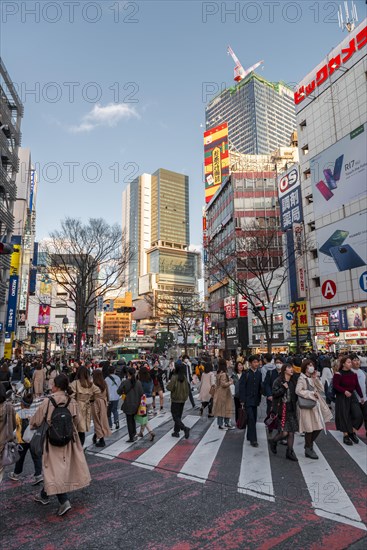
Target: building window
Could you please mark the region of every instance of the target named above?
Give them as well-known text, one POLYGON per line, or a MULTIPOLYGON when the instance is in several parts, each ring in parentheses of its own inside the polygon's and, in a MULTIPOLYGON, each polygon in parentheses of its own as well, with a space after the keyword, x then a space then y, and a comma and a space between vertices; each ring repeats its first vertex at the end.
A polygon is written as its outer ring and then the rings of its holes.
POLYGON ((311 176, 311 171, 309 167, 308 169, 303 172, 304 180, 308 180, 311 176))
POLYGON ((305 197, 307 202, 306 204, 308 205, 313 203, 313 197, 312 193, 310 194, 305 197))
POLYGON ((317 259, 318 257, 318 250, 316 249, 312 249, 311 251, 312 259, 317 259))
POLYGON ((309 232, 315 231, 315 223, 313 220, 312 222, 308 223, 309 232))
POLYGON ((307 125, 306 121, 305 119, 301 121, 299 125, 301 129, 301 132, 307 125))
POLYGON ((304 156, 308 154, 309 152, 309 147, 307 143, 306 146, 305 144, 302 148, 302 151, 304 156))
POLYGON ((313 281, 313 285, 316 289, 317 288, 321 286, 320 280, 320 277, 315 277, 311 280, 313 281))

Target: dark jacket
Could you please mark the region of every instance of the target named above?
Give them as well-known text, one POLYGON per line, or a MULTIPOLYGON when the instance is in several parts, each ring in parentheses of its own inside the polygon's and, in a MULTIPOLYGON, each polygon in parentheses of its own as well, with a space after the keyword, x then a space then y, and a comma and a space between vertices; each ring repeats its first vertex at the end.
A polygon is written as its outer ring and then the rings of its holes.
POLYGON ((147 381, 141 381, 142 386, 144 393, 148 399, 149 396, 150 397, 152 397, 153 385, 153 381, 151 380, 147 381))
MULTIPOLYGON (((272 410, 276 413, 281 417, 282 411, 282 399, 286 392, 286 388, 282 385, 285 383, 285 379, 281 376, 278 376, 275 381, 272 389, 273 401, 272 410)), ((292 376, 288 384, 290 392, 291 401, 291 405, 290 409, 294 412, 296 412, 296 408, 297 396, 295 391, 296 387, 296 381, 293 376, 292 376)))
POLYGON ((150 372, 151 378, 153 382, 153 392, 158 384, 160 386, 164 392, 164 384, 163 379, 164 371, 160 368, 159 367, 157 371, 153 368, 150 372))
POLYGON ((21 364, 17 364, 13 369, 11 377, 13 383, 14 382, 18 382, 22 380, 23 376, 23 368, 21 364))
POLYGON ((261 372, 258 368, 255 372, 250 368, 246 373, 246 375, 241 377, 239 384, 239 398, 241 403, 245 403, 246 406, 259 406, 261 401, 262 389, 262 377, 261 372))
POLYGON ((273 389, 273 385, 275 381, 279 376, 277 369, 272 369, 274 370, 268 370, 265 377, 263 384, 263 392, 266 397, 269 397, 273 395, 272 393, 273 389))
POLYGON ((133 388, 129 379, 123 381, 117 391, 119 395, 125 394, 125 398, 121 410, 126 414, 133 414, 135 415, 137 411, 140 404, 143 393, 143 388, 141 382, 137 379, 133 388))
POLYGON ((189 396, 189 385, 186 377, 181 383, 178 379, 177 375, 174 374, 170 381, 167 385, 167 389, 171 392, 171 402, 181 403, 185 403, 189 396))

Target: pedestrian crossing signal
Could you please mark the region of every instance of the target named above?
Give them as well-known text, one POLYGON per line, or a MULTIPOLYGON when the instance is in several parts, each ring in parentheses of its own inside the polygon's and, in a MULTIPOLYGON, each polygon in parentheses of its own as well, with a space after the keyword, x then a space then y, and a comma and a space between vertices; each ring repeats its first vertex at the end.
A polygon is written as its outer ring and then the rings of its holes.
POLYGON ((339 330, 334 330, 334 335, 335 337, 339 337, 340 333, 339 330))

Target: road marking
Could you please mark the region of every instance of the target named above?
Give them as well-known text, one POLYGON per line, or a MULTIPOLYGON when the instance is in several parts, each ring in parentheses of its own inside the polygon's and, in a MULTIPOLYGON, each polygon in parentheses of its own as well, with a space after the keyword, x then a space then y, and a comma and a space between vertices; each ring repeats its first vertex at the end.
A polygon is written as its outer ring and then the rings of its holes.
POLYGON ((226 430, 219 430, 217 423, 213 422, 188 459, 183 466, 177 477, 189 479, 199 482, 205 483, 207 479, 215 459, 226 433, 226 430))
MULTIPOLYGON (((175 446, 183 437, 185 433, 180 432, 180 438, 173 438, 171 435, 171 431, 169 431, 158 441, 154 444, 133 463, 133 465, 151 470, 158 465, 161 461, 175 446)), ((187 427, 192 428, 201 417, 189 415, 183 419, 184 423, 187 427)))
POLYGON ((294 448, 298 459, 300 468, 306 483, 312 502, 312 506, 316 515, 335 521, 356 527, 357 529, 367 530, 353 504, 335 474, 318 447, 314 443, 314 449, 319 457, 318 461, 304 457, 304 440, 296 436, 294 448))
POLYGON ((348 446, 343 443, 343 433, 339 432, 340 431, 329 430, 329 432, 341 445, 343 449, 347 452, 357 465, 361 468, 365 475, 367 475, 367 448, 365 444, 361 439, 358 445, 348 446))
MULTIPOLYGON (((129 442, 122 438, 116 442, 109 446, 103 449, 100 453, 96 454, 96 456, 100 456, 109 459, 115 458, 128 449, 136 442, 129 442)), ((155 429, 169 420, 171 420, 171 416, 167 414, 161 414, 163 415, 158 415, 149 421, 151 428, 155 429)), ((124 437, 129 437, 126 433, 124 437)))
POLYGON ((264 424, 257 422, 257 432, 259 447, 252 447, 248 441, 244 438, 240 473, 238 481, 238 492, 273 502, 275 502, 270 463, 269 451, 267 437, 267 432, 264 424))

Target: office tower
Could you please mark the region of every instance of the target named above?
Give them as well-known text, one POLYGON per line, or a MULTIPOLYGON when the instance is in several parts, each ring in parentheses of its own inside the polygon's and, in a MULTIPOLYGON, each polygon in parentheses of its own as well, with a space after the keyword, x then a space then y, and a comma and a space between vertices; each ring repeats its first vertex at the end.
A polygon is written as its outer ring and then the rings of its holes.
POLYGON ((229 150, 235 152, 254 155, 270 154, 280 147, 289 145, 290 137, 296 127, 295 110, 293 99, 293 91, 283 82, 270 82, 254 73, 252 73, 235 87, 225 89, 206 106, 206 130, 225 122, 228 122, 229 138, 229 150))

